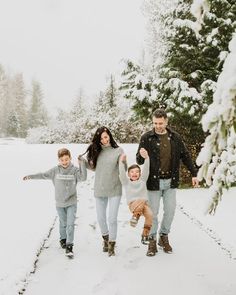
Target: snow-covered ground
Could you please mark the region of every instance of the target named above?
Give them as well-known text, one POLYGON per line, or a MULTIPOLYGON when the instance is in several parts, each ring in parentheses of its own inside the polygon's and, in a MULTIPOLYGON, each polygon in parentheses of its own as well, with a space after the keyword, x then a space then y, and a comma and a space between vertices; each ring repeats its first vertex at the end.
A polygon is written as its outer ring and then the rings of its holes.
MULTIPOLYGON (((87 294, 100 294, 136 295, 148 293, 162 293, 168 295, 176 294, 227 295, 236 295, 235 275, 236 271, 236 237, 234 228, 236 224, 234 211, 236 207, 235 188, 226 193, 217 211, 215 216, 204 215, 208 201, 208 191, 204 189, 178 190, 178 207, 170 235, 170 239, 174 249, 173 254, 165 254, 160 249, 155 257, 146 257, 146 246, 140 244, 140 237, 143 220, 139 222, 138 227, 134 229, 129 226, 130 215, 124 198, 120 207, 118 235, 116 251, 117 255, 109 258, 101 250, 101 240, 99 228, 96 219, 95 204, 93 196, 93 173, 89 172, 87 181, 78 185, 79 198, 75 237, 75 260, 68 260, 58 243, 58 220, 56 216, 54 201, 54 190, 51 182, 40 180, 22 181, 22 177, 27 174, 46 170, 57 164, 57 150, 62 147, 70 148, 75 165, 77 156, 85 150, 86 145, 26 145, 22 140, 18 141, 7 139, 0 139, 1 164, 0 168, 1 188, 0 222, 1 226, 0 269, 0 295, 14 295, 20 292, 28 295, 47 294, 87 294)), ((134 162, 137 145, 122 145, 128 156, 129 165, 134 162)))

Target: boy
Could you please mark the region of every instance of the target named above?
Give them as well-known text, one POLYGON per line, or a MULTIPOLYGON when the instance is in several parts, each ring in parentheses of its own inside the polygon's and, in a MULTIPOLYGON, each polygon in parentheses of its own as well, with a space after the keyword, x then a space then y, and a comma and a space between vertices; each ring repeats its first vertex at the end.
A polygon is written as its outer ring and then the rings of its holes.
MULTIPOLYGON (((148 154, 144 148, 141 153, 144 155, 145 161, 144 167, 142 173, 140 168, 136 163, 128 168, 128 177, 127 177, 124 165, 126 161, 126 157, 124 154, 120 156, 119 167, 120 178, 121 182, 124 187, 128 206, 133 215, 130 221, 130 225, 134 227, 136 226, 141 215, 144 215, 145 219, 144 227, 143 229, 141 242, 144 244, 148 244, 148 238, 149 234, 152 224, 152 212, 147 202, 148 199, 147 196, 146 182, 149 174, 149 158, 148 154)), ((152 256, 148 249, 147 256, 152 256)), ((149 246, 151 242, 153 242, 149 241, 149 246)))
POLYGON ((53 183, 55 188, 55 192, 56 208, 59 218, 60 243, 61 247, 65 250, 67 256, 72 258, 73 256, 74 223, 75 222, 77 207, 77 193, 76 188, 77 182, 81 181, 85 181, 87 177, 87 173, 84 160, 79 160, 79 168, 74 166, 71 162, 71 155, 69 149, 63 148, 58 151, 58 155, 59 165, 43 173, 39 173, 31 175, 25 176, 22 180, 35 179, 51 179, 53 183))

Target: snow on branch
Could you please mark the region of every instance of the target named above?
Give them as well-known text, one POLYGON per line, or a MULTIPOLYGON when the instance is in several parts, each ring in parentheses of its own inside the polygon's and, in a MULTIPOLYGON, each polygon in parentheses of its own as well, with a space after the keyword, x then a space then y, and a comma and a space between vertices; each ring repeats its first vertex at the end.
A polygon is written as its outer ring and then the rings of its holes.
MULTIPOLYGON (((221 60, 225 60, 222 71, 217 81, 212 103, 203 117, 202 122, 203 130, 209 134, 204 143, 197 160, 197 164, 201 167, 198 173, 198 177, 200 180, 205 179, 206 183, 209 187, 210 197, 210 203, 208 209, 208 213, 215 213, 218 204, 222 197, 224 188, 228 189, 232 184, 236 183, 236 33, 234 33, 229 45, 229 50, 230 52, 227 56, 225 53, 221 60)), ((201 29, 204 13, 208 13, 209 9, 207 0, 194 0, 191 11, 196 18, 201 29)), ((200 30, 195 30, 197 35, 200 30)))
POLYGON ((195 16, 197 20, 195 23, 195 25, 192 25, 192 28, 195 32, 197 37, 198 35, 199 37, 199 31, 201 30, 202 24, 203 23, 204 13, 205 13, 209 12, 209 8, 208 1, 206 0, 194 0, 192 5, 191 8, 191 13, 195 16))
POLYGON ((217 83, 217 87, 213 97, 213 102, 209 107, 207 112, 203 117, 202 123, 204 131, 210 132, 206 139, 203 147, 197 159, 197 164, 202 166, 201 167, 198 175, 199 179, 205 179, 210 188, 211 203, 209 209, 209 213, 214 213, 223 193, 223 188, 229 188, 232 184, 236 182, 236 33, 235 33, 229 45, 230 52, 225 61, 222 72, 219 77, 217 83))

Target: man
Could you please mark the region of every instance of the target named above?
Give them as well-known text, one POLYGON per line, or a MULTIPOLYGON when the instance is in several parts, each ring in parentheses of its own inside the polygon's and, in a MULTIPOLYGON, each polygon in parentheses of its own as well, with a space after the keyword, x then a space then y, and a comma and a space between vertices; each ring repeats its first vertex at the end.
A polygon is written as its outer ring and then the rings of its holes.
POLYGON ((169 243, 168 236, 174 216, 176 205, 176 189, 179 184, 179 175, 180 159, 191 173, 193 186, 198 186, 198 181, 196 177, 197 173, 187 149, 179 134, 167 128, 168 120, 166 112, 162 109, 158 109, 152 114, 153 130, 149 131, 142 135, 136 156, 137 163, 142 165, 147 152, 150 158, 150 171, 147 183, 148 195, 149 203, 153 213, 153 224, 150 233, 149 242, 148 256, 154 256, 157 251, 156 240, 158 224, 157 216, 159 211, 160 201, 161 197, 163 200, 163 205, 164 213, 159 232, 159 238, 158 245, 161 246, 166 253, 172 253, 172 248, 169 243))

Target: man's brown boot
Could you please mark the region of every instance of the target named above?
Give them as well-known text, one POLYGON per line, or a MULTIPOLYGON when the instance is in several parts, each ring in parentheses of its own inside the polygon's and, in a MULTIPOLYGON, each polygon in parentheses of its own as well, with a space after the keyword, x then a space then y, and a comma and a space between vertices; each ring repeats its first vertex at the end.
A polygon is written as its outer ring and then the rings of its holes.
POLYGON ((108 245, 109 235, 105 235, 101 236, 103 237, 103 252, 108 252, 108 245))
POLYGON ((165 253, 172 253, 172 248, 169 243, 168 236, 169 235, 160 235, 158 243, 159 246, 162 247, 165 253))
POLYGON ((152 237, 149 238, 148 250, 146 254, 148 256, 155 256, 158 251, 157 250, 156 240, 152 237))

